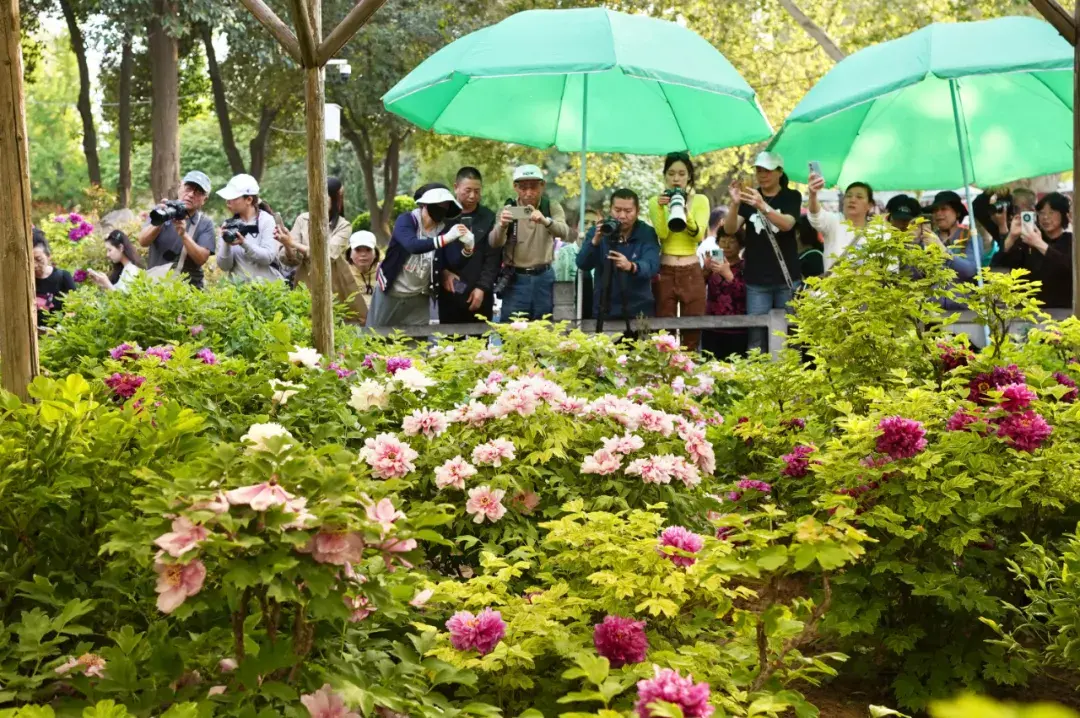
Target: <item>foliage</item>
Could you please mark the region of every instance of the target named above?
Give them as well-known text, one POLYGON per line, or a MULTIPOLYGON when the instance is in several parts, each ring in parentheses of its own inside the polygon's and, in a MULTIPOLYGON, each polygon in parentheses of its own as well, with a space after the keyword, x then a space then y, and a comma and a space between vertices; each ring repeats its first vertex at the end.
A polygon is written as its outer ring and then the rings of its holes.
POLYGON ((70 214, 50 215, 41 222, 39 227, 45 234, 49 244, 53 265, 71 272, 81 269, 93 269, 107 273, 112 270, 105 254, 105 243, 98 237, 88 233, 79 237, 84 231, 89 232, 97 223, 95 216, 86 216, 72 213, 70 214), (70 239, 73 235, 79 239, 70 239))
MULTIPOLYGON (((416 207, 416 203, 411 196, 407 196, 399 195, 394 198, 394 205, 391 215, 390 222, 392 224, 400 214, 412 211, 416 207)), ((354 219, 352 223, 353 231, 371 230, 371 214, 368 210, 358 214, 354 219)))

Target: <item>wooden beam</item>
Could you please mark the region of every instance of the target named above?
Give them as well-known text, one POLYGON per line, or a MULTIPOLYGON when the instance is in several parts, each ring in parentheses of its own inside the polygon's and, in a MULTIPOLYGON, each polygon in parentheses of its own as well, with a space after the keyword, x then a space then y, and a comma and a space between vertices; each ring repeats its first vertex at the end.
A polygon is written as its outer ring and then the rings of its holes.
MULTIPOLYGON (((324 70, 319 64, 305 67, 305 101, 308 148, 307 169, 310 222, 310 257, 312 309, 312 331, 315 348, 325 356, 333 356, 334 348, 333 304, 330 260, 328 247, 329 233, 329 203, 325 154, 325 101, 324 70)), ((317 47, 321 39, 321 0, 307 0, 308 6, 306 14, 311 24, 312 48, 317 47)), ((301 5, 306 0, 293 0, 301 5)))
POLYGON ((3 388, 24 400, 28 399, 28 386, 38 372, 38 353, 35 310, 35 286, 32 262, 29 161, 24 96, 20 21, 18 0, 0 0, 0 216, 3 220, 0 224, 0 370, 3 388))
POLYGON ((289 27, 261 0, 239 0, 255 18, 259 22, 265 27, 291 57, 298 63, 303 65, 303 60, 297 38, 289 27))
POLYGON ((323 66, 338 53, 338 52, 387 0, 360 0, 323 42, 319 45, 317 54, 318 64, 323 66))
POLYGON ((1077 42, 1077 23, 1061 5, 1055 0, 1031 0, 1031 5, 1071 44, 1075 46, 1077 42))
MULTIPOLYGON (((1073 196, 1073 216, 1076 217, 1076 199, 1077 195, 1076 186, 1080 178, 1080 113, 1077 109, 1074 99, 1073 120, 1074 187, 1073 196)), ((1080 1, 1078 1, 1075 8, 1073 21, 1074 37, 1072 41, 1074 45, 1074 98, 1078 97, 1080 90, 1080 44, 1076 44, 1075 31, 1076 27, 1080 27, 1080 1)), ((1073 251, 1073 315, 1080 317, 1080 256, 1080 252, 1073 251)))
POLYGON ((307 0, 291 0, 290 8, 295 26, 304 68, 317 68, 323 65, 317 61, 317 50, 319 41, 315 37, 315 29, 313 25, 313 19, 310 14, 307 0))

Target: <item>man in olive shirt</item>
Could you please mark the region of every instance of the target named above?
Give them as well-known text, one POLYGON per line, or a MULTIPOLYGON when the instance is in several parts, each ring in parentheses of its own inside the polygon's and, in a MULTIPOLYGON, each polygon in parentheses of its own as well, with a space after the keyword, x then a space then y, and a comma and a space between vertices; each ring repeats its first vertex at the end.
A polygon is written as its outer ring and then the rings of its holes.
POLYGON ((509 322, 516 315, 529 320, 537 320, 553 313, 555 273, 552 267, 554 256, 556 238, 568 239, 569 231, 563 208, 556 202, 552 202, 543 194, 545 183, 542 171, 536 165, 524 165, 516 169, 513 176, 516 199, 508 201, 489 237, 490 247, 503 249, 503 271, 511 280, 501 294, 502 304, 500 322, 509 322), (513 220, 510 206, 528 207, 531 211, 527 219, 513 220))

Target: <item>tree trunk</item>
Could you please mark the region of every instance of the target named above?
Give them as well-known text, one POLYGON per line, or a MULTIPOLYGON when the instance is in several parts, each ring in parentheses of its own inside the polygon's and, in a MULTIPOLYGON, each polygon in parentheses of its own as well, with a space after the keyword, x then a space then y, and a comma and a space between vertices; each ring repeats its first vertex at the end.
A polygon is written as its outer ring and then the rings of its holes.
POLYGON ((131 171, 132 132, 131 123, 131 96, 134 67, 134 60, 131 34, 127 32, 123 40, 118 93, 119 115, 118 123, 119 147, 118 207, 128 208, 131 203, 132 178, 131 171))
POLYGON ((178 44, 177 39, 169 35, 160 19, 175 14, 172 5, 166 0, 153 0, 153 13, 148 25, 149 58, 151 73, 151 106, 152 154, 150 183, 155 200, 176 197, 180 181, 179 158, 179 87, 178 44))
POLYGON ((272 124, 280 112, 280 108, 274 108, 263 106, 260 113, 259 127, 255 136, 249 143, 249 148, 251 160, 251 167, 250 174, 260 181, 265 168, 272 124))
POLYGON ((82 120, 83 132, 83 145, 90 183, 97 186, 101 185, 101 174, 97 146, 97 139, 90 97, 91 84, 86 53, 85 41, 72 5, 70 0, 60 0, 60 5, 68 27, 71 47, 77 59, 80 86, 77 107, 82 120))
MULTIPOLYGON (((215 110, 218 120, 224 148, 233 174, 242 174, 247 172, 235 141, 223 82, 212 41, 212 31, 210 25, 204 24, 199 27, 205 49, 212 89, 215 110)), ((252 172, 255 177, 260 176, 252 172)))
POLYGON ((28 398, 28 387, 38 370, 38 349, 34 307, 35 284, 32 265, 29 160, 23 86, 23 70, 18 0, 0 0, 0 189, 0 215, 4 220, 0 225, 0 378, 3 388, 26 402, 28 398))
POLYGON ((341 131, 354 149, 364 177, 364 191, 371 218, 371 230, 376 236, 381 246, 385 246, 389 241, 391 232, 390 221, 399 178, 400 160, 400 148, 407 134, 392 135, 382 167, 383 177, 383 200, 380 204, 376 190, 374 150, 366 127, 361 123, 354 124, 344 107, 340 115, 341 131))
POLYGON ((835 62, 839 62, 847 56, 830 37, 827 33, 799 8, 794 0, 780 0, 781 5, 810 37, 816 41, 835 62))

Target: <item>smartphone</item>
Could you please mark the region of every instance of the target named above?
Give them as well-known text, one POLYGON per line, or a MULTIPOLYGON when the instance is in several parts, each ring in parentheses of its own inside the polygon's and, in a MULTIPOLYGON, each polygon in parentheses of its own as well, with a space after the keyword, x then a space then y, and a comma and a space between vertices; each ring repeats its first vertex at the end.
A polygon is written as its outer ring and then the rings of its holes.
POLYGON ((473 217, 470 216, 466 217, 460 217, 457 223, 463 225, 471 231, 472 229, 472 225, 473 217))
POLYGON ((1036 213, 1033 211, 1022 211, 1020 215, 1022 223, 1024 226, 1034 230, 1036 226, 1036 213))
POLYGON ((820 164, 818 161, 809 161, 809 173, 812 175, 817 175, 823 177, 823 176, 820 164))
POLYGON ((283 230, 287 230, 284 222, 282 217, 279 213, 275 211, 273 215, 276 225, 283 230))
POLYGON ((717 249, 715 250, 711 250, 710 254, 712 259, 719 262, 724 262, 724 255, 722 250, 717 249))
POLYGON ((510 210, 512 219, 517 220, 523 220, 528 219, 532 212, 532 208, 519 206, 510 206, 508 209, 510 210))

